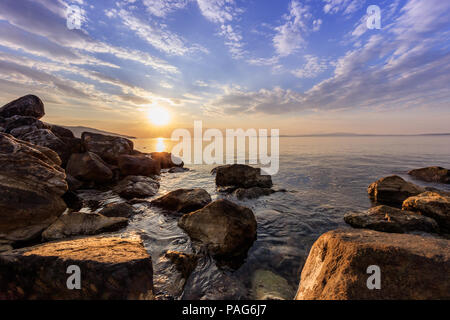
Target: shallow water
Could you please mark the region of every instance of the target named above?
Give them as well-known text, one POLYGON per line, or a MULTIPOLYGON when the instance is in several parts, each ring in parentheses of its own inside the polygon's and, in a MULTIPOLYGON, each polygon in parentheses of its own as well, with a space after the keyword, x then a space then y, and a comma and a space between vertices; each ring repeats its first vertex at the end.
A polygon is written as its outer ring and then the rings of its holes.
MULTIPOLYGON (((314 241, 323 233, 339 227, 344 227, 343 217, 346 212, 368 209, 370 205, 366 190, 371 182, 388 175, 397 174, 408 180, 413 180, 405 174, 411 169, 435 165, 450 167, 450 136, 425 136, 405 137, 392 136, 388 137, 290 137, 280 138, 280 172, 272 178, 276 189, 285 189, 289 192, 275 194, 255 200, 244 201, 232 200, 253 210, 258 221, 257 239, 248 253, 247 259, 237 270, 217 267, 214 260, 206 256, 200 260, 197 268, 188 280, 183 293, 173 289, 173 283, 178 281, 162 258, 167 249, 191 253, 194 249, 189 237, 176 225, 179 216, 142 205, 135 205, 142 212, 133 218, 126 232, 139 233, 153 259, 155 288, 158 293, 170 295, 177 299, 216 299, 220 298, 239 299, 255 298, 252 288, 252 278, 255 271, 261 269, 268 270, 286 279, 292 298, 298 285, 301 268, 314 241)), ((199 165, 195 166, 189 165, 191 171, 177 174, 163 173, 158 196, 179 188, 205 188, 214 198, 223 197, 215 192, 214 178, 209 171, 216 166, 199 165)), ((135 148, 144 152, 170 150, 171 141, 160 139, 135 140, 135 148)), ((431 186, 450 191, 450 186, 425 183, 413 181, 419 185, 431 186)))

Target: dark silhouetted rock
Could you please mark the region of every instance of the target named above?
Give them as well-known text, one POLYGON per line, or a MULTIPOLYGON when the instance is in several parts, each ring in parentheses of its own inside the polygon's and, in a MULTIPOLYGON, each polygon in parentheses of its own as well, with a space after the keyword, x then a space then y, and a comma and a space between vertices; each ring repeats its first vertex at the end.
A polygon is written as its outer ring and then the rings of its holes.
POLYGON ((213 202, 199 210, 182 216, 178 223, 181 228, 186 231, 191 238, 202 243, 214 255, 220 257, 238 257, 246 254, 256 238, 256 231, 257 225, 255 217, 253 213, 250 209, 235 204, 225 199, 221 199, 213 202))
POLYGON ((69 190, 69 191, 66 192, 62 197, 68 208, 74 211, 78 211, 82 209, 83 207, 83 202, 81 198, 74 192, 69 190))
POLYGON ((17 115, 22 116, 28 116, 33 117, 39 119, 45 115, 43 102, 36 96, 32 95, 26 95, 7 104, 0 108, 0 117, 7 118, 17 115))
POLYGON ((112 172, 105 162, 97 155, 91 152, 84 153, 78 153, 72 154, 70 158, 66 167, 66 173, 81 181, 90 181, 98 183, 103 183, 111 181, 113 175, 112 172))
POLYGON ((174 156, 170 153, 166 152, 154 152, 150 154, 153 160, 159 162, 161 169, 168 169, 174 167, 181 167, 185 166, 181 159, 174 156))
POLYGON ((300 285, 296 296, 296 300, 358 300, 362 299, 385 300, 428 300, 441 299, 448 300, 450 296, 450 251, 449 240, 408 234, 387 233, 368 230, 342 229, 325 233, 316 241, 311 249, 301 275, 300 285), (371 274, 367 273, 368 266, 376 265, 380 268, 381 276, 380 289, 369 290, 367 283, 371 274))
POLYGON ((128 176, 120 181, 114 189, 114 191, 122 197, 126 199, 140 198, 144 198, 154 196, 158 192, 159 188, 159 182, 154 179, 149 177, 139 176, 128 176))
POLYGON ((406 181, 398 176, 395 175, 383 178, 373 183, 368 187, 368 191, 369 195, 373 201, 377 204, 382 204, 394 206, 401 207, 403 201, 410 197, 421 193, 425 191, 425 189, 406 181))
POLYGON ((403 204, 403 209, 416 212, 433 219, 437 222, 442 232, 450 233, 450 196, 446 196, 435 192, 426 192, 415 196, 411 197, 405 200, 403 204))
POLYGON ((261 175, 261 168, 254 168, 250 166, 238 164, 229 165, 221 166, 215 169, 216 175, 216 185, 219 187, 224 187, 233 186, 241 188, 250 188, 254 187, 267 188, 271 188, 273 184, 270 175, 261 175))
POLYGON ((30 240, 39 236, 41 232, 57 219, 66 209, 66 205, 61 196, 68 190, 64 171, 60 166, 61 162, 57 154, 50 149, 38 146, 16 139, 10 135, 0 133, 0 239, 12 241, 30 240))
POLYGON ((69 174, 66 174, 66 180, 68 185, 69 191, 75 191, 81 188, 83 184, 83 183, 69 174))
POLYGON ((149 156, 143 155, 122 155, 118 157, 118 166, 120 170, 121 175, 126 176, 132 175, 137 176, 146 176, 159 175, 161 170, 159 162, 152 160, 149 156))
POLYGON ((93 235, 105 232, 118 230, 124 227, 128 224, 128 219, 120 217, 106 217, 100 214, 96 213, 71 212, 64 214, 60 217, 42 233, 42 238, 45 240, 55 240, 73 236, 84 235, 93 235))
POLYGON ((440 167, 426 167, 428 168, 424 168, 412 170, 408 172, 408 174, 418 179, 428 182, 434 182, 441 183, 450 184, 450 170, 440 167))
POLYGON ((269 188, 252 187, 247 189, 243 188, 239 188, 232 193, 240 200, 249 199, 254 199, 258 198, 262 196, 267 196, 272 194, 276 192, 275 191, 269 188))
POLYGON ((123 217, 128 218, 132 217, 135 212, 133 208, 130 204, 124 203, 110 203, 105 206, 99 213, 107 217, 123 217))
POLYGON ((47 243, 42 245, 7 252, 0 255, 0 300, 16 300, 20 299, 37 300, 118 300, 153 299, 153 277, 152 260, 138 237, 87 237, 79 239, 47 243), (68 278, 72 275, 67 273, 68 266, 79 266, 81 273, 81 289, 69 290, 67 286, 68 278))
POLYGON ((356 228, 362 228, 385 232, 400 233, 405 233, 413 231, 419 231, 437 233, 439 232, 439 227, 435 220, 416 213, 382 205, 370 209, 365 213, 355 213, 347 214, 344 218, 345 222, 356 228))
POLYGON ((83 132, 81 137, 84 147, 86 151, 92 152, 100 156, 105 162, 112 164, 117 164, 118 158, 121 155, 127 155, 132 154, 133 150, 133 142, 125 138, 115 136, 111 136, 100 134, 87 132, 83 132))
POLYGON ((168 170, 169 173, 182 173, 186 172, 190 170, 189 168, 177 167, 173 167, 168 170))
POLYGON ((198 187, 197 189, 179 189, 171 192, 159 198, 152 201, 152 204, 163 208, 168 210, 180 212, 184 213, 188 213, 202 208, 211 202, 211 197, 207 191, 198 187))

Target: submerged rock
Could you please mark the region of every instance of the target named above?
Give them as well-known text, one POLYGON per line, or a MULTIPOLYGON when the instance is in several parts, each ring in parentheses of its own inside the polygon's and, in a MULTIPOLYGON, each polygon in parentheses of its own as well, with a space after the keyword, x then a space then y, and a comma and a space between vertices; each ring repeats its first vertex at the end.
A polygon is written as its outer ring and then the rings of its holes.
POLYGON ((419 231, 437 233, 439 232, 439 227, 435 220, 416 213, 382 205, 370 209, 364 213, 352 213, 348 214, 344 217, 344 221, 353 227, 358 228, 362 228, 385 232, 400 233, 404 233, 414 231, 419 231))
POLYGON ((182 216, 178 223, 181 228, 186 231, 191 238, 202 243, 212 254, 218 257, 238 257, 246 254, 256 238, 256 231, 257 225, 255 217, 251 209, 237 205, 225 199, 221 199, 213 202, 199 210, 182 216))
POLYGON ((445 196, 444 194, 440 194, 436 192, 426 192, 407 199, 403 202, 403 209, 412 211, 417 212, 425 216, 429 217, 433 219, 438 223, 441 230, 446 233, 450 233, 450 196, 445 196))
POLYGON ((171 192, 159 198, 152 201, 152 204, 163 208, 168 210, 180 212, 184 213, 188 213, 202 208, 208 204, 212 201, 211 197, 207 191, 198 187, 197 189, 179 189, 171 192))
POLYGON ((56 220, 67 209, 62 197, 68 188, 65 178, 64 170, 60 167, 61 161, 55 152, 47 148, 36 146, 17 139, 7 134, 0 133, 0 240, 21 241, 33 239, 39 236, 41 232, 56 220))
POLYGON ((128 224, 128 219, 120 217, 106 217, 100 214, 96 213, 70 212, 63 215, 45 230, 42 234, 42 238, 45 240, 55 240, 78 235, 94 235, 99 233, 119 230, 128 224))
POLYGON ((170 173, 182 173, 186 172, 190 170, 189 168, 175 167, 168 169, 169 174, 170 173))
POLYGON ((17 115, 24 116, 29 116, 38 119, 42 118, 45 114, 43 102, 35 95, 26 95, 11 102, 7 104, 0 108, 0 117, 7 118, 17 115))
POLYGON ((370 299, 419 300, 450 299, 450 241, 438 238, 406 234, 391 234, 369 230, 340 229, 325 233, 316 241, 311 249, 301 275, 300 285, 296 296, 296 300, 349 300, 370 299), (381 277, 380 289, 370 290, 367 285, 368 279, 371 275, 367 273, 367 268, 373 265, 380 267, 381 277))
POLYGON ((118 166, 120 170, 120 173, 124 176, 132 175, 137 176, 146 176, 159 175, 161 170, 159 162, 156 161, 145 155, 122 155, 118 157, 118 166))
POLYGON ((175 251, 168 251, 165 253, 165 257, 169 259, 175 266, 178 271, 181 272, 183 279, 187 279, 192 272, 196 267, 198 258, 197 256, 193 254, 189 254, 175 251))
POLYGON ((126 199, 140 198, 144 198, 154 196, 158 191, 160 186, 158 181, 150 177, 138 176, 128 176, 119 182, 113 190, 122 197, 126 199))
POLYGON ((0 255, 0 300, 31 299, 45 300, 49 299, 62 300, 76 299, 95 300, 153 299, 153 276, 152 261, 139 238, 101 237, 88 237, 79 239, 47 243, 42 245, 7 252, 0 255), (80 289, 68 290, 67 283, 73 284, 68 278, 72 275, 67 273, 69 265, 78 267, 81 273, 80 289))
POLYGON ((289 284, 286 279, 268 270, 264 270, 260 269, 255 271, 252 276, 252 299, 257 300, 291 300, 296 292, 293 289, 289 284))
POLYGON ((111 170, 103 160, 99 156, 94 153, 90 152, 84 153, 78 153, 72 154, 69 160, 66 168, 66 172, 70 175, 79 180, 87 182, 105 183, 111 181, 113 174, 111 170))
POLYGON ((383 178, 373 183, 368 187, 368 191, 369 195, 373 201, 377 204, 381 204, 390 205, 398 207, 401 207, 403 201, 409 197, 417 195, 425 191, 425 189, 406 181, 398 176, 395 175, 383 178))
POLYGON ((434 182, 441 183, 450 184, 450 170, 440 167, 434 166, 436 167, 430 167, 418 169, 415 169, 408 172, 408 174, 418 179, 428 182, 434 182))
POLYGON ((81 138, 84 147, 87 151, 95 153, 108 163, 113 164, 117 164, 118 158, 121 155, 128 155, 132 154, 133 150, 133 142, 125 138, 115 136, 111 136, 100 134, 88 132, 83 132, 81 138))
POLYGON ((237 164, 227 165, 218 167, 214 170, 213 170, 216 174, 216 186, 221 187, 233 186, 241 188, 250 188, 254 187, 267 188, 271 188, 273 184, 270 175, 261 175, 261 168, 254 168, 247 165, 237 164))
POLYGON ((107 217, 123 217, 128 218, 132 217, 135 212, 132 206, 126 203, 110 203, 105 206, 99 213, 100 214, 107 217))

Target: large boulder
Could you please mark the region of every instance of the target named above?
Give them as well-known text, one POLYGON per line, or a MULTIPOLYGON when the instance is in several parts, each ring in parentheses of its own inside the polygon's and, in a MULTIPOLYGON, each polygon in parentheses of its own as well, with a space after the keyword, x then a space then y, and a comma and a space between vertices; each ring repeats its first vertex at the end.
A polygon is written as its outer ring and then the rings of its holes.
POLYGON ((176 157, 170 153, 166 152, 152 152, 154 153, 150 153, 151 158, 157 162, 159 163, 161 169, 166 169, 174 167, 183 167, 184 165, 183 161, 180 158, 176 157))
POLYGON ((26 95, 7 104, 0 108, 0 117, 7 118, 17 115, 24 116, 28 116, 33 117, 39 119, 45 115, 43 102, 35 95, 26 95))
POLYGON ((42 238, 45 240, 56 240, 68 237, 82 235, 93 235, 105 232, 116 231, 124 227, 128 224, 128 219, 121 217, 106 217, 100 214, 96 213, 70 212, 63 215, 59 218, 42 233, 42 238))
POLYGON ((212 201, 211 197, 207 191, 200 188, 194 189, 179 189, 171 192, 159 198, 152 201, 152 204, 163 208, 171 211, 175 211, 184 213, 188 213, 202 208, 208 204, 212 201))
POLYGON ((178 223, 181 228, 186 231, 192 239, 200 242, 214 255, 220 257, 236 257, 245 255, 256 238, 257 223, 253 212, 248 208, 240 206, 224 199, 213 202, 199 210, 182 216, 178 223))
POLYGON ((134 145, 132 141, 125 138, 115 136, 111 136, 100 134, 88 132, 83 132, 81 137, 84 147, 86 151, 92 152, 100 156, 105 162, 112 164, 117 164, 118 158, 121 155, 126 154, 132 154, 134 145))
POLYGON ((397 233, 405 233, 413 231, 419 231, 436 233, 439 232, 439 227, 435 220, 416 213, 382 205, 370 209, 364 213, 352 213, 345 215, 344 219, 346 223, 356 228, 372 229, 377 231, 397 233))
POLYGON ((428 182, 434 182, 441 183, 450 184, 450 170, 440 167, 434 166, 436 167, 430 167, 418 169, 415 169, 408 172, 408 174, 418 179, 428 182))
POLYGON ((50 149, 38 146, 16 139, 10 135, 0 133, 0 239, 12 241, 30 240, 39 236, 41 232, 56 220, 67 209, 62 197, 68 188, 65 178, 65 172, 60 166, 61 162, 57 154, 50 149))
POLYGON ((377 204, 382 204, 389 205, 397 207, 401 207, 403 201, 409 197, 417 195, 425 191, 425 189, 418 186, 412 183, 406 181, 398 176, 395 175, 382 178, 375 182, 371 184, 368 188, 368 192, 371 199, 377 204))
POLYGON ((425 216, 429 217, 433 219, 439 224, 441 231, 446 233, 450 233, 450 197, 436 192, 426 192, 419 195, 406 199, 403 203, 403 209, 412 211, 417 212, 425 216))
POLYGON ((316 241, 311 249, 301 275, 300 285, 296 296, 296 300, 333 300, 388 299, 402 300, 419 299, 450 299, 450 241, 445 239, 406 234, 392 234, 368 230, 341 229, 325 233, 316 241), (367 285, 372 274, 367 273, 368 267, 374 265, 380 267, 381 289, 369 289, 367 285))
POLYGON ((24 135, 35 130, 44 129, 50 129, 51 127, 38 119, 34 117, 28 116, 22 116, 16 115, 9 118, 3 120, 4 124, 5 132, 10 134, 17 138, 19 138, 24 135))
POLYGON ((118 158, 118 166, 120 170, 120 173, 124 176, 132 175, 137 176, 144 176, 159 175, 161 171, 160 162, 153 160, 148 156, 143 154, 141 155, 120 155, 118 158))
POLYGON ((47 243, 42 245, 7 252, 0 255, 0 300, 33 299, 46 300, 50 299, 61 300, 96 300, 153 299, 153 277, 152 260, 138 237, 89 237, 79 239, 47 243), (69 266, 75 266, 79 268, 81 278, 80 289, 68 289, 67 283, 74 284, 68 277, 75 276, 67 272, 69 266))
POLYGON ((216 185, 219 187, 225 187, 232 186, 242 188, 250 188, 254 187, 267 188, 271 188, 273 184, 270 175, 261 175, 261 168, 254 168, 247 165, 237 164, 231 165, 226 165, 218 167, 213 171, 216 173, 216 185))
POLYGON ((66 168, 66 172, 73 177, 81 181, 90 182, 103 183, 111 181, 113 174, 111 170, 108 166, 99 156, 94 153, 90 152, 84 153, 76 153, 72 154, 67 164, 66 168))
POLYGON ((153 196, 158 192, 160 186, 159 182, 154 179, 149 177, 139 176, 128 176, 122 180, 118 183, 114 189, 114 191, 122 197, 126 199, 141 198, 145 198, 153 196))

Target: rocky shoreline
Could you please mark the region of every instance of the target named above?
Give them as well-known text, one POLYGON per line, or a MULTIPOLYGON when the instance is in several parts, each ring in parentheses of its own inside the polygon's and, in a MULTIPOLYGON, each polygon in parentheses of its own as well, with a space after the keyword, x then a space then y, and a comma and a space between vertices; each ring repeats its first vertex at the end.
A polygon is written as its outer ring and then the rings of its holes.
MULTIPOLYGON (((180 292, 203 255, 212 255, 218 264, 236 268, 245 257, 257 236, 257 221, 252 210, 225 199, 213 200, 205 189, 178 189, 151 201, 145 200, 158 194, 161 171, 182 173, 187 170, 181 160, 168 153, 145 153, 135 150, 132 140, 121 137, 85 132, 77 139, 70 130, 40 121, 45 114, 44 105, 38 97, 29 94, 0 108, 0 299, 159 299, 154 290, 152 260, 138 236, 109 236, 101 233, 122 230, 136 213, 135 204, 158 207, 178 217, 178 225, 191 239, 198 249, 195 254, 169 251, 165 255, 167 269, 178 275, 174 291, 180 292), (80 290, 68 290, 66 269, 71 265, 82 268, 84 284, 80 290), (120 202, 110 200, 106 195, 121 198, 120 202)), ((394 175, 375 181, 367 190, 375 206, 366 212, 349 213, 343 220, 356 229, 340 229, 323 234, 313 246, 302 272, 296 299, 448 299, 450 295, 449 269, 450 265, 450 194, 436 189, 423 188, 394 175), (368 290, 366 286, 366 267, 371 264, 379 264, 386 284, 381 290, 368 290)), ((226 165, 213 169, 217 191, 240 200, 257 198, 286 190, 274 190, 271 177, 261 174, 261 169, 243 165, 226 165)), ((283 288, 283 278, 260 271, 253 280, 258 299, 291 299, 283 288)), ((410 171, 410 175, 421 180, 450 184, 450 171, 444 168, 432 167, 410 171)))

